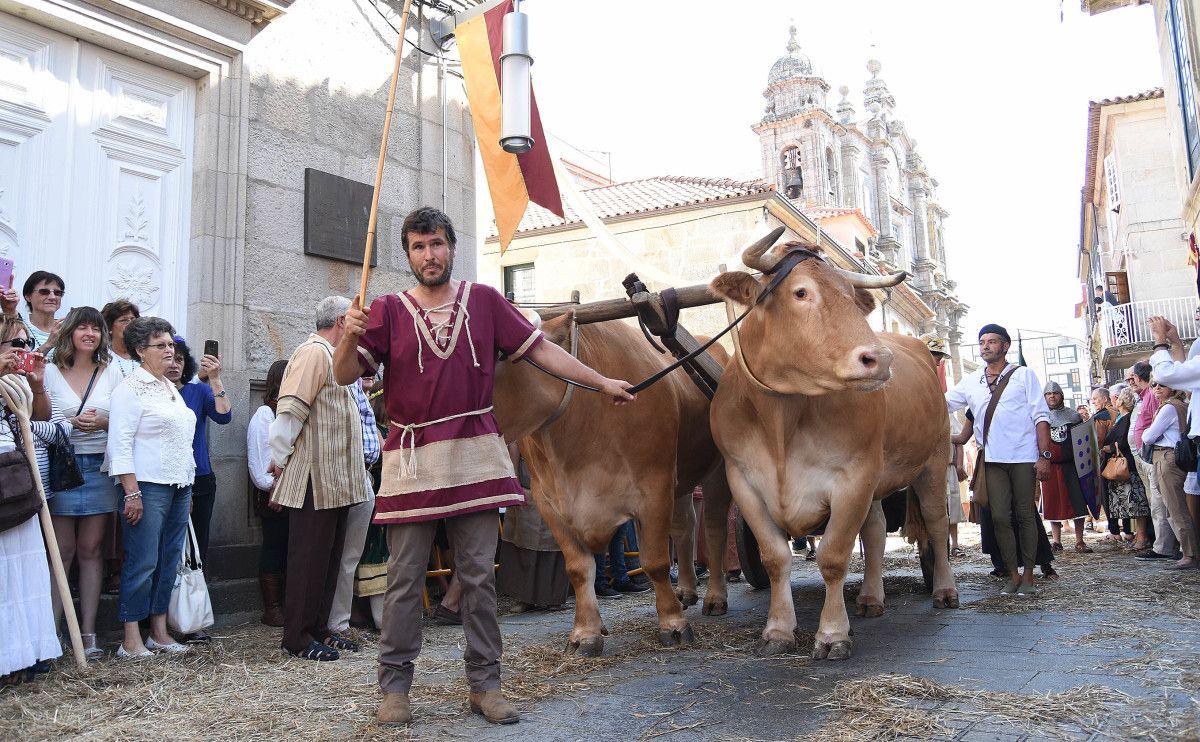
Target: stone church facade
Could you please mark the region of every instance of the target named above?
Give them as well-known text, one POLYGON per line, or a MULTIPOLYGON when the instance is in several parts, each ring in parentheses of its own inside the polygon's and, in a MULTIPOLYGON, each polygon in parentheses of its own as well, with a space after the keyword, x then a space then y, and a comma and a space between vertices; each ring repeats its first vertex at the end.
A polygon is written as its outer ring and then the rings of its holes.
POLYGON ((808 214, 818 218, 842 210, 858 210, 873 227, 875 235, 858 235, 852 248, 869 265, 886 271, 903 270, 910 272, 909 284, 935 315, 915 328, 916 334, 935 333, 951 342, 957 367, 962 336, 959 324, 968 309, 955 294, 956 283, 950 279, 943 225, 949 215, 936 198, 938 182, 926 168, 915 142, 896 113, 896 101, 879 75, 883 66, 874 59, 866 65, 871 76, 862 90, 865 115, 860 116, 849 99, 850 87, 840 86, 841 101, 832 109, 828 101, 830 84, 815 72, 811 61, 800 49, 793 25, 785 53, 769 71, 764 116, 753 128, 760 138, 763 176, 808 214))
MULTIPOLYGON (((769 70, 764 117, 752 127, 761 141, 762 180, 749 182, 709 177, 662 176, 618 184, 575 178, 581 194, 626 252, 615 256, 566 203, 566 220, 531 204, 509 249, 501 256, 494 233, 484 241, 479 278, 513 294, 519 301, 559 302, 579 290, 583 302, 622 296, 621 279, 635 271, 654 289, 705 282, 723 266, 738 268, 738 247, 778 225, 787 228, 783 238, 821 242, 829 259, 847 269, 866 272, 908 271, 912 277, 900 286, 876 292, 878 306, 868 320, 874 329, 916 335, 935 333, 951 343, 953 378, 962 377, 960 322, 968 309, 955 294, 955 284, 949 277, 943 223, 949 214, 937 203, 936 181, 927 171, 902 122, 895 115, 896 104, 881 77, 879 62, 868 64, 872 75, 864 90, 866 118, 857 117, 846 87, 835 112, 828 107, 829 83, 813 73, 812 63, 800 50, 793 27, 785 54, 769 70)), ((691 309, 684 322, 694 332, 713 334, 727 323, 723 307, 691 309)))
MULTIPOLYGON (((254 569, 259 526, 248 497, 245 430, 271 362, 286 357, 312 330, 315 304, 325 295, 357 293, 360 273, 357 263, 305 253, 306 168, 363 183, 373 183, 397 36, 399 2, 368 0, 0 0, 0 255, 15 260, 17 287, 32 271, 46 268, 65 277, 64 308, 101 305, 116 298, 132 298, 145 313, 166 317, 196 350, 208 339, 218 339, 235 418, 229 426, 210 426, 210 446, 218 484, 210 565, 219 576, 254 569)), ((429 24, 445 19, 445 7, 462 10, 476 3, 416 1, 409 22, 406 46, 381 197, 371 296, 414 285, 397 231, 406 212, 422 204, 444 207, 459 228, 458 276, 475 277, 473 134, 461 84, 438 63, 429 24)), ((339 246, 361 254, 362 243, 339 246)))

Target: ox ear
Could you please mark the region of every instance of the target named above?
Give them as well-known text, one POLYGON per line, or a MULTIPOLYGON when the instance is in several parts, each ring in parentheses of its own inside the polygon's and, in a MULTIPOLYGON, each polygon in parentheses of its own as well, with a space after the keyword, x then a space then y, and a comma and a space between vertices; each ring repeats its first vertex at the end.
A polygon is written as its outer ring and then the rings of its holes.
POLYGON ((540 329, 541 329, 547 340, 557 345, 565 346, 569 338, 570 329, 574 321, 575 310, 571 309, 561 315, 543 322, 540 329))
POLYGON ((874 296, 871 291, 864 288, 855 288, 855 301, 858 306, 864 315, 870 315, 872 311, 876 308, 876 301, 874 296))
POLYGON ((749 306, 753 304, 761 289, 759 282, 750 274, 742 271, 732 271, 720 274, 710 282, 710 290, 716 295, 744 306, 749 306))

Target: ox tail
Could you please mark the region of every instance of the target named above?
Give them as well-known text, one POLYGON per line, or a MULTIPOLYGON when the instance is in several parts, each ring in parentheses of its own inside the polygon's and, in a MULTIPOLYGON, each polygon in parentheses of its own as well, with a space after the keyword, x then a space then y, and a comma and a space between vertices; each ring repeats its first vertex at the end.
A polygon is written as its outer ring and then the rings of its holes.
POLYGON ((910 543, 923 544, 930 538, 916 486, 910 485, 907 490, 905 523, 904 528, 905 539, 910 543))

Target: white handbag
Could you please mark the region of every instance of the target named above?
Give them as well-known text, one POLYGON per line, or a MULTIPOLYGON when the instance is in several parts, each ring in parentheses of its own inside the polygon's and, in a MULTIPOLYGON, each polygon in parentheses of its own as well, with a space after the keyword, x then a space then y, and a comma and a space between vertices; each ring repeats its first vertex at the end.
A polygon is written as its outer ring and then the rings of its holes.
POLYGON ((197 541, 190 517, 188 523, 188 532, 176 577, 167 615, 168 625, 177 632, 188 634, 197 632, 214 624, 214 618, 211 603, 199 553, 197 541))

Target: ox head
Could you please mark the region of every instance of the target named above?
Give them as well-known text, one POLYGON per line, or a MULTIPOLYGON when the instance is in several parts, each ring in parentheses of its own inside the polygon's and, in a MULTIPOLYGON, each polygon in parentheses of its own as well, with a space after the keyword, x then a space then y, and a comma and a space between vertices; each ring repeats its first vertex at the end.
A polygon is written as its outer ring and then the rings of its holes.
POLYGON ((778 228, 746 248, 741 261, 748 267, 765 273, 760 279, 746 272, 724 272, 710 283, 714 293, 743 306, 752 306, 772 279, 771 271, 790 253, 801 249, 813 255, 797 264, 743 323, 742 347, 748 366, 761 383, 779 392, 811 395, 850 389, 869 392, 880 388, 890 379, 893 354, 871 329, 865 317, 875 308, 875 301, 868 289, 895 286, 907 276, 902 272, 886 276, 872 276, 843 270, 821 259, 819 246, 793 241, 772 249, 784 229, 778 228))

